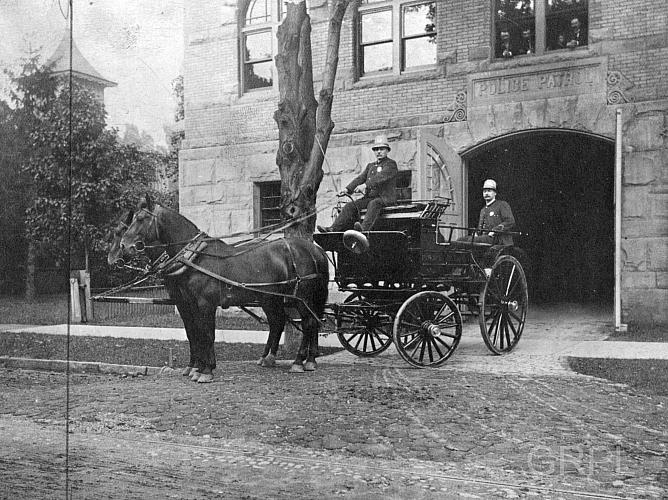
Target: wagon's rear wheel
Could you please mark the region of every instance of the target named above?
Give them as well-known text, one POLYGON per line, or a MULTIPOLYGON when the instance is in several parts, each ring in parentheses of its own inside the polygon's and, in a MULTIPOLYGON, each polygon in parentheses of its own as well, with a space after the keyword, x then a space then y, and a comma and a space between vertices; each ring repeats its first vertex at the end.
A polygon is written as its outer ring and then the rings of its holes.
POLYGON ((503 255, 494 264, 479 301, 480 308, 479 321, 482 337, 489 350, 496 354, 501 354, 509 352, 517 345, 523 331, 528 307, 528 295, 526 277, 521 265, 517 259, 509 255, 503 255))
POLYGON ((340 342, 346 350, 357 356, 364 357, 376 356, 386 350, 392 343, 391 331, 392 321, 392 316, 381 308, 372 304, 353 295, 347 298, 339 309, 337 319, 337 335, 340 342))
POLYGON ((460 340, 462 333, 462 320, 460 312, 454 302, 444 294, 433 291, 423 291, 412 296, 401 305, 394 322, 393 337, 398 351, 402 358, 411 365, 418 367, 433 367, 440 366, 452 355, 460 340))

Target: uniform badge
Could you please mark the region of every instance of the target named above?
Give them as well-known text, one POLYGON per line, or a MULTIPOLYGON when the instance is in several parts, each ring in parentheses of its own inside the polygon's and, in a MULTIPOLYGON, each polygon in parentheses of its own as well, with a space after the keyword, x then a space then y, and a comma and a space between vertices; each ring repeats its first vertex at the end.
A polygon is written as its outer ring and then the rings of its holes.
POLYGON ((377 167, 377 172, 381 172, 382 171, 382 167, 378 166, 380 167, 377 167))
POLYGON ((490 216, 494 216, 495 215, 494 211, 491 211, 490 214, 490 216))

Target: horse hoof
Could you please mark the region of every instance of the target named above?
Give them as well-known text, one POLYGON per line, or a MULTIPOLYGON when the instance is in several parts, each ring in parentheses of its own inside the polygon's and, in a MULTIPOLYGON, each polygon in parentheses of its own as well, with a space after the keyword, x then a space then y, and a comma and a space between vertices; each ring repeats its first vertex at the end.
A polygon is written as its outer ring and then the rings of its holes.
POLYGON ((181 374, 184 376, 191 376, 191 373, 194 368, 190 366, 188 366, 184 368, 181 374))
POLYGON ((293 363, 290 369, 290 373, 304 373, 305 370, 303 365, 293 363))
POLYGON ((264 366, 264 358, 262 357, 258 360, 257 365, 260 366, 264 366))
POLYGON ((304 370, 307 371, 315 371, 317 367, 317 364, 314 360, 313 362, 309 361, 305 363, 304 364, 304 370))
POLYGON ((193 381, 198 381, 198 380, 202 374, 197 370, 195 370, 191 372, 191 374, 190 379, 193 381))
POLYGON ((260 365, 264 367, 275 367, 276 365, 275 356, 271 354, 268 354, 267 356, 261 359, 261 361, 260 365))
POLYGON ((213 374, 200 374, 199 378, 197 379, 197 383, 209 383, 213 382, 213 374))

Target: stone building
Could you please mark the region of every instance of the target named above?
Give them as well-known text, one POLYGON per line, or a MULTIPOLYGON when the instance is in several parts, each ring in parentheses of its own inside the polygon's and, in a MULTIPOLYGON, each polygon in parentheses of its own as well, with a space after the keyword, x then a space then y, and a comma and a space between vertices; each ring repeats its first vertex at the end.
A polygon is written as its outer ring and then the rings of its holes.
MULTIPOLYGON (((347 13, 343 29, 333 115, 335 127, 324 165, 325 176, 318 195, 319 223, 328 224, 335 191, 372 159, 369 146, 376 133, 387 133, 393 147, 390 155, 406 173, 407 195, 417 200, 446 195, 455 201, 447 220, 475 226, 482 203, 481 188, 484 178, 497 179, 500 198, 510 201, 520 229, 528 234, 518 242, 531 257, 529 287, 533 303, 591 303, 612 309, 615 287, 615 256, 621 264, 621 320, 668 322, 668 57, 668 2, 602 0, 363 0, 358 9, 347 13), (621 215, 616 218, 615 188, 621 189, 621 215)), ((275 162, 278 132, 272 116, 277 104, 278 90, 273 58, 276 48, 275 33, 285 5, 278 0, 246 0, 219 2, 192 0, 185 5, 185 140, 180 158, 180 204, 182 212, 214 236, 270 224, 277 217, 278 171, 275 162)), ((308 0, 312 24, 314 74, 318 79, 326 45, 327 0, 308 0)))

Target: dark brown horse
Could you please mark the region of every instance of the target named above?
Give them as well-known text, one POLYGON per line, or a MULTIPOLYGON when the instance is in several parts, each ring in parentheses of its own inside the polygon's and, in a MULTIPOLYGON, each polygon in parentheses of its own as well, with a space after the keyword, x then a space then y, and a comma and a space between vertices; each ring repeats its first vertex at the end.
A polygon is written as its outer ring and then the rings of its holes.
MULTIPOLYGON (((315 357, 317 353, 318 318, 322 316, 328 292, 328 261, 322 249, 308 241, 300 239, 283 239, 234 247, 200 233, 195 225, 177 212, 153 203, 147 196, 138 203, 131 223, 122 236, 119 244, 121 258, 131 258, 144 251, 156 254, 166 250, 171 259, 166 268, 165 283, 170 296, 176 302, 190 343, 191 357, 189 366, 191 377, 201 383, 211 381, 216 364, 214 347, 215 333, 215 312, 217 307, 241 306, 256 303, 264 310, 270 328, 269 337, 261 361, 265 365, 272 365, 287 318, 286 307, 296 309, 301 319, 302 343, 291 368, 293 372, 311 371, 316 369, 315 357)), ((118 257, 110 253, 108 260, 118 257)))

